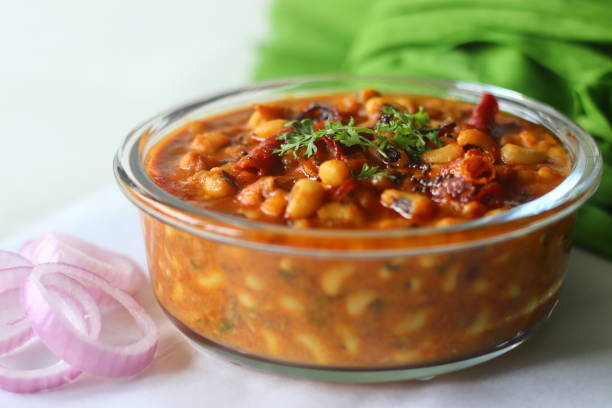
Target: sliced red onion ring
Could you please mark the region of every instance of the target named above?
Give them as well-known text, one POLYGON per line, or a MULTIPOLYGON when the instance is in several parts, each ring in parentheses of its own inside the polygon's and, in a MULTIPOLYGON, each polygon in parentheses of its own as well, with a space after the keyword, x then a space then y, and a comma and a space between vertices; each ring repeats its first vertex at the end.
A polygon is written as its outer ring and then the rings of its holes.
POLYGON ((144 276, 140 267, 128 257, 97 246, 73 236, 64 233, 54 232, 49 232, 34 241, 27 242, 19 252, 35 264, 56 262, 76 265, 101 277, 113 286, 131 294, 136 293, 142 286, 144 282, 144 276))
POLYGON ((48 390, 59 387, 75 380, 83 372, 62 361, 58 361, 57 363, 43 368, 28 370, 23 370, 13 369, 0 365, 0 389, 11 392, 18 393, 33 393, 48 390))
POLYGON ((137 374, 149 365, 154 357, 158 342, 159 335, 153 320, 135 300, 124 292, 112 287, 108 282, 94 274, 75 266, 57 263, 35 265, 24 287, 22 301, 24 309, 34 331, 52 352, 72 366, 90 374, 107 377, 129 377, 137 374), (49 276, 62 274, 74 279, 88 287, 98 289, 116 300, 134 319, 142 334, 140 339, 126 346, 117 346, 104 344, 77 331, 66 322, 62 314, 49 300, 47 289, 49 276))
MULTIPOLYGON (((83 372, 61 360, 47 367, 32 369, 19 369, 9 368, 0 364, 0 389, 17 393, 32 393, 52 389, 73 381, 83 372)), ((63 302, 71 309, 76 320, 73 327, 81 332, 94 339, 98 339, 101 329, 101 315, 94 299, 84 287, 76 281, 62 275, 55 275, 49 279, 48 288, 61 294, 63 302)), ((65 319, 64 319, 66 325, 73 325, 65 319)))
MULTIPOLYGON (((33 332, 28 321, 23 317, 0 326, 0 355, 8 353, 23 345, 33 336, 33 332)), ((0 270, 0 295, 11 290, 18 290, 22 288, 33 267, 31 266, 19 266, 0 270)))
POLYGON ((37 243, 37 240, 28 240, 23 244, 19 250, 19 255, 25 258, 31 263, 30 261, 33 257, 32 255, 37 243))
POLYGON ((0 250, 0 270, 14 267, 27 266, 32 266, 31 262, 23 256, 19 254, 7 251, 0 250))

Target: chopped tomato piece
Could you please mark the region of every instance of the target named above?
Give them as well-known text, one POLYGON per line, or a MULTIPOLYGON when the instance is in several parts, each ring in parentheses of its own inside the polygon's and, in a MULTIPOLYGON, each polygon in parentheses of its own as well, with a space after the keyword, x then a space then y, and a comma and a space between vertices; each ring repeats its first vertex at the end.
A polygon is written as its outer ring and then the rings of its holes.
POLYGON ((342 147, 339 142, 333 139, 332 136, 328 135, 324 137, 325 142, 330 151, 334 153, 335 158, 339 160, 344 160, 344 155, 342 147))
POLYGON ((468 125, 478 129, 489 134, 495 124, 495 116, 499 110, 497 99, 492 94, 484 93, 480 102, 474 109, 471 116, 467 122, 468 125))
POLYGON ((271 171, 274 166, 279 162, 280 158, 278 155, 274 154, 274 150, 280 147, 282 140, 277 139, 277 135, 273 135, 262 141, 246 156, 239 160, 236 165, 237 169, 242 170, 256 170, 261 174, 265 174, 271 171))
POLYGON ((347 196, 357 185, 357 183, 354 179, 350 178, 349 179, 335 189, 332 194, 332 198, 337 201, 341 200, 347 196))

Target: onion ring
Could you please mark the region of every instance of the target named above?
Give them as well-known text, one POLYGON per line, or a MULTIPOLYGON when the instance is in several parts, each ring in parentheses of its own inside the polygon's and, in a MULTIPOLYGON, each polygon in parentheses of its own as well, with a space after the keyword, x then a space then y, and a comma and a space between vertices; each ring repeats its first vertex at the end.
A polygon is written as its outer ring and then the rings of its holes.
MULTIPOLYGON (((61 360, 47 367, 32 369, 13 369, 0 364, 0 389, 16 393, 32 393, 52 389, 73 381, 83 372, 61 360)), ((93 298, 83 286, 76 281, 65 276, 55 275, 49 283, 49 289, 62 294, 62 299, 74 312, 76 329, 81 331, 91 338, 97 339, 101 330, 101 318, 100 311, 93 298)))
POLYGON ((88 271, 72 265, 57 263, 35 265, 24 287, 22 301, 24 309, 34 331, 52 352, 72 366, 90 374, 106 377, 129 377, 137 374, 146 368, 153 359, 157 348, 159 337, 158 331, 153 320, 135 300, 124 292, 111 286, 107 281, 88 271), (142 338, 126 346, 117 346, 104 344, 91 337, 77 331, 66 322, 61 312, 54 308, 47 294, 48 276, 64 275, 76 280, 89 288, 96 289, 111 297, 127 310, 134 320, 142 333, 142 338))
MULTIPOLYGON (((8 353, 16 349, 33 337, 33 332, 28 321, 23 317, 0 326, 0 355, 8 353)), ((0 270, 0 295, 11 290, 20 290, 23 286, 32 269, 32 266, 19 266, 0 270)))
POLYGON ((36 264, 45 263, 65 263, 78 266, 95 274, 107 281, 112 285, 130 294, 136 293, 142 286, 144 282, 144 275, 140 267, 130 258, 120 254, 100 247, 65 233, 53 232, 48 232, 36 240, 28 242, 21 248, 20 253, 36 264))
POLYGON ((25 257, 19 254, 7 251, 0 250, 0 270, 6 269, 14 267, 28 266, 32 266, 32 263, 25 257))

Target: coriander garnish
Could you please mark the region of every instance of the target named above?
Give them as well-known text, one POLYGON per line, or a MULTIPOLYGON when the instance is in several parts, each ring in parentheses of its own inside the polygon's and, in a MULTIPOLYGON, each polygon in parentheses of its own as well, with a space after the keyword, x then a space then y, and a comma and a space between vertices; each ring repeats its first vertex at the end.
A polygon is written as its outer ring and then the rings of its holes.
POLYGON ((334 121, 327 122, 324 129, 325 133, 323 134, 333 136, 333 139, 348 147, 359 146, 378 148, 368 137, 364 136, 364 134, 373 134, 376 132, 370 128, 360 127, 356 127, 354 118, 352 116, 346 126, 340 122, 334 121))
POLYGON ((303 154, 307 159, 311 157, 318 151, 317 142, 324 137, 331 137, 336 141, 347 147, 359 146, 373 148, 383 157, 387 157, 386 149, 397 147, 413 155, 419 154, 426 150, 428 141, 437 146, 440 145, 439 128, 428 128, 427 125, 430 121, 429 115, 421 108, 414 114, 402 112, 390 106, 383 106, 383 112, 387 120, 378 122, 374 129, 363 127, 355 126, 355 120, 352 116, 346 125, 339 121, 326 121, 324 128, 314 131, 312 119, 305 119, 298 121, 291 121, 284 124, 291 129, 276 138, 285 142, 273 152, 281 156, 291 150, 297 160, 299 150, 304 149, 303 154))
POLYGON ((286 123, 285 127, 291 127, 291 130, 277 137, 278 140, 282 140, 285 142, 278 148, 272 152, 283 155, 290 150, 293 150, 293 154, 296 159, 298 158, 297 153, 301 148, 306 148, 304 153, 306 157, 310 157, 317 152, 317 148, 316 144, 317 140, 321 138, 320 132, 315 132, 313 128, 311 119, 304 119, 300 121, 291 121, 286 123))
POLYGON ((389 120, 377 123, 375 130, 378 135, 376 141, 377 145, 382 149, 389 148, 394 144, 408 153, 413 155, 423 153, 427 148, 427 140, 437 146, 441 144, 439 137, 439 128, 428 128, 427 125, 430 121, 428 113, 424 111, 422 107, 417 112, 413 114, 402 112, 388 105, 383 107, 383 114, 390 116, 389 120), (383 136, 384 133, 393 135, 389 137, 383 136))
POLYGON ((371 166, 366 163, 364 163, 359 173, 355 174, 354 177, 357 180, 363 180, 368 179, 374 177, 383 177, 391 179, 397 178, 393 175, 383 171, 379 171, 379 166, 371 166))
POLYGON ((288 151, 293 150, 293 154, 296 159, 298 158, 297 152, 301 149, 305 148, 303 155, 308 158, 312 157, 318 150, 316 142, 326 136, 330 136, 335 140, 348 147, 357 146, 355 145, 378 147, 370 140, 361 133, 374 134, 373 130, 368 128, 355 126, 354 118, 351 117, 346 125, 338 121, 327 121, 322 129, 315 131, 311 119, 304 119, 300 121, 294 121, 288 122, 284 125, 292 129, 276 138, 285 142, 277 149, 273 152, 283 156, 288 151))

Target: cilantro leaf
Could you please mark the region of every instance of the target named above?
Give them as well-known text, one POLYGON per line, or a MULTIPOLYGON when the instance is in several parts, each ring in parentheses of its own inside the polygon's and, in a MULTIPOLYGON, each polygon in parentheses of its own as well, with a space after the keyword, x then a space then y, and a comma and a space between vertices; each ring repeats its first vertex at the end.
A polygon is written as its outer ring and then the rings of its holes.
POLYGON ((413 114, 402 112, 391 106, 387 105, 383 107, 383 114, 388 116, 385 121, 380 121, 375 125, 375 130, 379 135, 376 140, 378 146, 382 149, 390 148, 392 143, 410 154, 417 155, 427 150, 427 141, 437 146, 441 144, 439 137, 439 129, 426 127, 430 121, 428 113, 424 111, 422 107, 417 112, 413 114), (379 134, 393 134, 389 137, 383 136, 379 134))
POLYGON ((426 150, 428 145, 440 146, 439 128, 431 128, 427 126, 430 122, 430 117, 421 107, 418 112, 412 114, 400 111, 392 106, 385 105, 382 110, 385 120, 380 120, 373 129, 365 127, 355 126, 355 120, 352 116, 346 125, 339 121, 326 121, 323 128, 314 131, 312 119, 304 119, 300 121, 291 121, 284 124, 291 129, 276 138, 284 142, 280 147, 272 152, 282 156, 291 150, 296 160, 300 151, 307 159, 318 152, 317 142, 321 139, 328 136, 346 147, 360 146, 364 148, 373 148, 383 157, 387 157, 386 149, 398 147, 412 155, 418 155, 426 150))
POLYGON ((356 127, 354 118, 351 117, 347 125, 344 125, 340 122, 327 122, 325 126, 326 134, 332 135, 335 140, 348 147, 358 146, 368 146, 376 148, 376 146, 370 139, 362 134, 373 134, 374 130, 363 127, 356 127))
POLYGON ((383 171, 379 171, 379 166, 371 166, 365 162, 362 167, 358 173, 353 176, 357 180, 363 180, 368 179, 374 177, 383 177, 391 179, 397 178, 393 175, 383 171))
POLYGON ((355 120, 351 117, 346 125, 339 121, 327 121, 322 129, 314 131, 311 119, 304 119, 300 121, 294 121, 284 124, 292 129, 276 138, 285 142, 273 152, 282 155, 291 150, 295 158, 299 158, 297 152, 304 147, 304 156, 308 158, 313 156, 318 150, 316 143, 320 139, 326 136, 330 136, 340 143, 348 147, 359 145, 364 147, 369 146, 377 148, 375 144, 362 134, 374 134, 373 130, 368 128, 355 126, 355 120))
POLYGON ((314 131, 312 119, 304 119, 300 121, 291 121, 286 123, 285 126, 291 128, 291 130, 277 137, 278 140, 283 140, 284 142, 279 148, 274 150, 273 152, 281 156, 293 149, 293 154, 296 159, 298 158, 297 152, 304 147, 306 157, 310 157, 316 153, 318 149, 316 145, 317 140, 324 136, 314 131))

